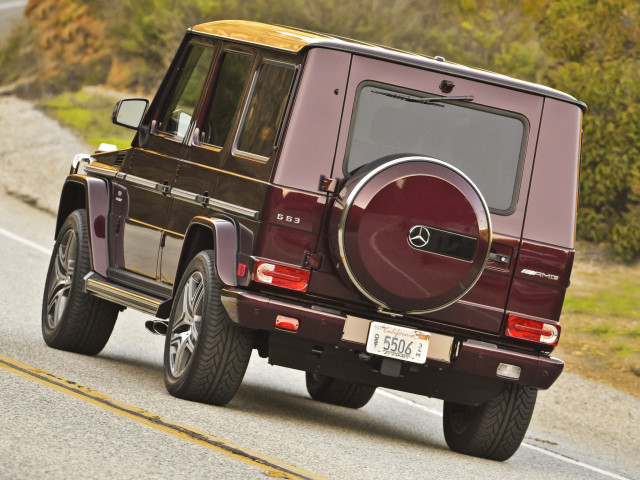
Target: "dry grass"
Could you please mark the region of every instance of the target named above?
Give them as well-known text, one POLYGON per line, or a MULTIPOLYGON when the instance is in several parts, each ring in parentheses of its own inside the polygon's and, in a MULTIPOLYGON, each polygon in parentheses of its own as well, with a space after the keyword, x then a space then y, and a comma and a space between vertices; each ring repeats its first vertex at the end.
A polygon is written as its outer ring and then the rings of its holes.
POLYGON ((563 327, 560 345, 554 354, 565 361, 567 370, 608 385, 640 398, 640 262, 627 266, 615 263, 604 248, 579 242, 572 277, 572 284, 567 293, 561 321, 563 327))

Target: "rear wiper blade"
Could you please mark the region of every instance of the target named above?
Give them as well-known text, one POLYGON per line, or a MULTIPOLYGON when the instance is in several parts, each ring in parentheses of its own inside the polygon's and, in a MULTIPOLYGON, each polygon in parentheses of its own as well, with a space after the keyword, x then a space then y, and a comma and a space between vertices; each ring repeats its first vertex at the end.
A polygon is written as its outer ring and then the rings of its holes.
POLYGON ((414 97, 406 95, 381 91, 371 91, 374 93, 386 96, 393 98, 402 100, 407 102, 425 104, 433 104, 437 106, 444 107, 444 105, 437 105, 440 103, 459 101, 469 102, 474 100, 474 96, 471 95, 467 96, 436 97, 414 97))

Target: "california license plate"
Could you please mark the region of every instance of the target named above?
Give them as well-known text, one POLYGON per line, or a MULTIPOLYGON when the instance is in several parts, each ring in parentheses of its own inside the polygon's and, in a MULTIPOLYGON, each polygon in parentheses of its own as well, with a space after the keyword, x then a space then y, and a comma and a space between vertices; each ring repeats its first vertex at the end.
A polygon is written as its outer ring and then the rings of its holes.
POLYGON ((386 324, 378 322, 371 322, 367 341, 366 350, 368 353, 393 358, 410 362, 424 364, 427 358, 427 353, 430 337, 430 333, 413 329, 386 324))

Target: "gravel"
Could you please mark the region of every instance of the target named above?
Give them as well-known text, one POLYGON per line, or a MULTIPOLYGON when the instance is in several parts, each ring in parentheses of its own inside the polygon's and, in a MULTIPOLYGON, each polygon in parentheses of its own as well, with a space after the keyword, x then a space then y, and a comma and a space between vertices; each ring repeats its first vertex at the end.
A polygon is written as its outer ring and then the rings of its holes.
POLYGON ((0 130, 3 134, 3 139, 0 143, 0 187, 8 193, 53 214, 57 211, 61 188, 70 168, 74 156, 78 153, 89 153, 94 151, 54 120, 45 115, 28 102, 14 97, 0 97, 0 130))

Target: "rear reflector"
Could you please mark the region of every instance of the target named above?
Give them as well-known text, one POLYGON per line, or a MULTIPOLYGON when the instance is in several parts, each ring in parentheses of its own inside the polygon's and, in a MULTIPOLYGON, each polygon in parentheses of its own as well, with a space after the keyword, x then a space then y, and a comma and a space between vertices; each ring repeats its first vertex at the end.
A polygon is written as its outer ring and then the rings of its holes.
POLYGON ((499 363, 497 370, 497 376, 503 377, 515 380, 519 379, 521 372, 521 367, 503 363, 499 363))
POLYGON ((247 267, 245 264, 239 263, 238 265, 237 272, 237 276, 241 278, 245 276, 246 275, 247 267))
POLYGON ((299 329, 299 323, 298 319, 281 315, 276 316, 275 327, 277 328, 295 332, 299 329))
POLYGON ((255 276, 255 280, 259 282, 289 289, 297 291, 306 292, 310 276, 310 271, 308 270, 259 261, 256 265, 255 276))
POLYGON ((508 336, 525 340, 551 345, 557 345, 560 332, 560 326, 535 320, 521 318, 511 315, 508 319, 505 334, 508 336))

